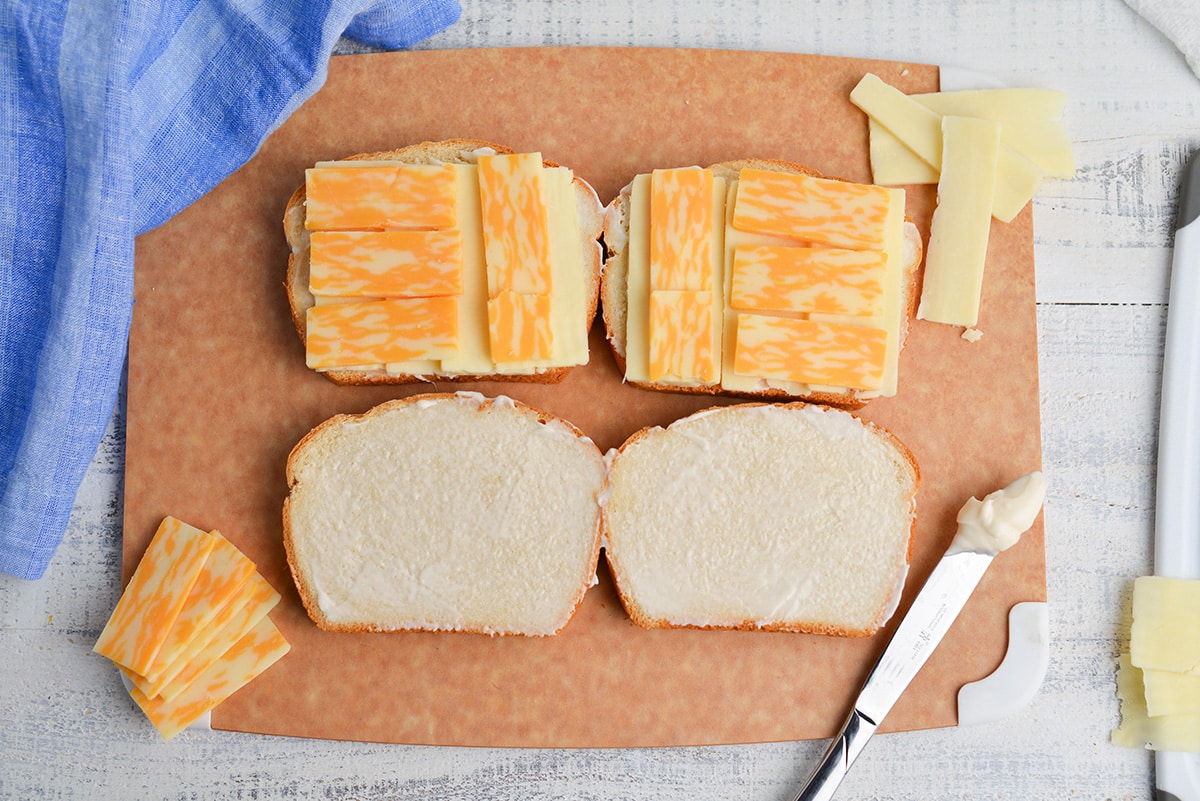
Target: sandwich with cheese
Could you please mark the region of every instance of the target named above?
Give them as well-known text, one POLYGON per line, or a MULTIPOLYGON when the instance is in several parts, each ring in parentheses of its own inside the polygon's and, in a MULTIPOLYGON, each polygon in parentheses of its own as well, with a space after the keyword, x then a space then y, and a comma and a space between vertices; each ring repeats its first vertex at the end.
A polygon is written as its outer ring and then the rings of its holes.
POLYGON ((898 605, 910 560, 919 469, 911 452, 891 433, 844 410, 804 403, 750 403, 704 410, 669 425, 641 430, 612 453, 602 511, 606 554, 618 592, 632 621, 643 627, 791 631, 855 637, 872 635, 888 620, 898 605))
POLYGON ((317 426, 294 447, 287 462, 288 495, 283 508, 284 547, 292 574, 308 615, 323 630, 351 632, 418 630, 542 636, 555 634, 567 624, 595 578, 600 549, 600 497, 605 479, 605 462, 598 448, 569 422, 502 396, 492 399, 473 393, 438 393, 387 402, 362 415, 338 415, 317 426))
POLYGON ((517 153, 499 144, 456 138, 315 164, 287 203, 283 223, 290 253, 285 284, 294 326, 304 346, 307 365, 338 384, 361 384, 497 380, 552 382, 588 360, 588 332, 597 309, 601 264, 602 207, 592 187, 565 167, 543 160, 539 153, 517 153))
POLYGON ((825 178, 799 164, 750 158, 701 168, 662 169, 636 176, 607 207, 603 232, 607 253, 600 299, 609 342, 627 383, 649 389, 775 399, 800 399, 851 409, 896 392, 899 379, 899 357, 915 307, 915 276, 924 247, 916 226, 906 218, 904 190, 825 178))

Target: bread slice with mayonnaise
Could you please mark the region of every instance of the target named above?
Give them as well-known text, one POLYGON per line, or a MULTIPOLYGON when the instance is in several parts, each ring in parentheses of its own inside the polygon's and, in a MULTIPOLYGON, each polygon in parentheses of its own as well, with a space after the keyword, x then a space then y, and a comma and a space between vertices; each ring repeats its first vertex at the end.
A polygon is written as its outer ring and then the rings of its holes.
MULTIPOLYGON (((309 364, 337 384, 390 384, 426 381, 453 382, 487 380, 550 382, 560 381, 571 368, 588 362, 587 335, 596 313, 603 256, 600 241, 604 212, 595 191, 586 181, 563 166, 542 159, 541 193, 548 209, 547 238, 554 281, 538 290, 545 298, 519 285, 500 295, 491 261, 494 249, 505 250, 504 245, 484 241, 476 171, 482 157, 517 156, 511 148, 481 140, 453 139, 436 142, 425 142, 387 151, 354 155, 338 161, 317 163, 315 170, 395 164, 435 166, 454 165, 457 173, 457 220, 444 226, 444 233, 460 232, 463 272, 452 342, 432 357, 412 357, 388 362, 351 364, 336 356, 318 365, 310 330, 316 305, 333 303, 395 301, 392 296, 325 297, 313 292, 312 268, 313 220, 309 219, 307 183, 297 188, 287 203, 283 223, 290 252, 285 286, 294 326, 305 347, 309 364), (530 336, 538 323, 538 358, 523 359, 489 350, 489 314, 511 315, 514 307, 549 313, 512 327, 530 336), (497 307, 499 300, 514 301, 497 307)), ((399 218, 319 232, 323 235, 372 234, 382 231, 420 231, 441 225, 399 218)), ((440 290, 413 288, 412 305, 426 315, 432 307, 445 311, 447 297, 434 297, 440 290)), ((417 338, 431 339, 430 331, 416 326, 417 338)), ((380 331, 369 331, 368 337, 387 337, 380 331)))
POLYGON ((668 426, 643 429, 611 454, 603 507, 605 551, 618 592, 632 621, 643 627, 792 631, 851 637, 869 636, 879 630, 897 608, 909 566, 920 472, 912 453, 891 433, 848 412, 814 404, 751 403, 703 410, 668 426))
POLYGON ((605 462, 598 448, 569 422, 502 396, 492 399, 473 393, 437 393, 387 402, 361 415, 338 415, 317 426, 294 447, 287 462, 288 495, 283 508, 284 546, 291 571, 306 611, 319 628, 342 632, 445 631, 505 635, 547 636, 563 630, 595 579, 600 549, 600 497, 605 479, 605 462))
MULTIPOLYGON (((743 172, 805 176, 822 181, 833 181, 806 167, 783 160, 747 159, 717 163, 707 168, 718 182, 714 255, 721 297, 713 312, 715 341, 676 349, 689 358, 704 350, 716 351, 714 377, 651 376, 645 352, 648 322, 654 312, 646 310, 647 278, 636 278, 652 260, 645 225, 634 221, 635 194, 649 195, 652 174, 637 177, 605 208, 604 237, 606 257, 601 289, 601 305, 609 343, 627 383, 646 389, 701 394, 722 394, 755 399, 802 400, 852 409, 860 407, 873 398, 896 393, 899 355, 916 307, 916 273, 922 259, 923 243, 917 227, 903 213, 903 190, 838 182, 833 185, 867 187, 877 193, 889 194, 900 218, 887 259, 886 275, 880 282, 884 294, 872 312, 840 313, 808 313, 803 306, 752 315, 754 320, 788 324, 796 320, 812 320, 816 326, 830 323, 852 333, 864 328, 884 331, 879 337, 878 350, 886 349, 877 374, 866 380, 876 385, 845 386, 776 376, 739 375, 733 368, 739 341, 737 337, 738 311, 730 301, 733 264, 738 247, 790 248, 790 253, 827 244, 798 237, 759 235, 737 230, 733 216, 743 172), (631 235, 631 223, 641 226, 631 235), (640 257, 642 268, 632 268, 640 257), (630 300, 641 296, 640 304, 630 300)), ((797 357, 775 347, 771 355, 781 363, 797 357)), ((809 297, 822 294, 821 287, 807 287, 809 297)), ((673 303, 683 291, 664 294, 673 303)), ((827 325, 819 336, 832 336, 827 325)), ((642 200, 642 209, 656 201, 642 200)), ((826 359, 819 354, 812 361, 826 359)), ((844 245, 837 250, 855 249, 844 245)))

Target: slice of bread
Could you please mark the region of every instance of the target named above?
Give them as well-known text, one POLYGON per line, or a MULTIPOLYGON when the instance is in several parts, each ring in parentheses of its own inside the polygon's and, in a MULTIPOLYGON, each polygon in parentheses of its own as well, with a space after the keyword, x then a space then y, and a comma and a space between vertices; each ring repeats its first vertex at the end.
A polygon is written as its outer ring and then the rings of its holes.
POLYGON ((321 629, 352 632, 414 630, 545 636, 562 630, 595 580, 600 544, 598 499, 605 480, 605 461, 596 446, 568 422, 505 397, 489 399, 474 393, 419 395, 382 404, 362 415, 338 415, 317 426, 295 446, 287 462, 288 495, 283 508, 284 544, 291 572, 308 615, 321 629))
MULTIPOLYGON (((604 218, 604 239, 606 254, 600 292, 602 313, 608 340, 619 368, 624 375, 626 367, 627 296, 630 196, 631 184, 625 187, 606 207, 604 218)), ((699 394, 718 394, 760 399, 801 400, 850 409, 861 408, 873 395, 856 389, 837 390, 815 389, 799 395, 774 387, 744 392, 728 392, 718 385, 700 386, 685 386, 637 381, 628 382, 643 389, 699 394)), ((901 347, 916 309, 917 295, 916 273, 923 256, 923 241, 915 224, 907 217, 904 225, 903 310, 900 340, 901 347)), ((728 181, 736 180, 741 171, 749 168, 822 177, 820 173, 801 165, 786 161, 762 159, 744 159, 717 163, 708 167, 715 175, 728 181)))
POLYGON ((919 471, 911 452, 889 432, 844 411, 806 403, 774 404, 753 403, 704 410, 664 428, 643 429, 610 455, 609 479, 603 503, 606 556, 626 611, 639 626, 791 631, 846 636, 870 636, 890 618, 898 603, 909 565, 919 471))
MULTIPOLYGON (((293 324, 302 342, 306 340, 306 313, 315 303, 309 284, 310 236, 305 227, 305 188, 302 184, 289 199, 283 217, 285 236, 290 249, 285 285, 293 324)), ((596 314, 604 252, 599 241, 603 226, 603 208, 594 189, 576 174, 571 182, 575 192, 581 262, 584 266, 587 301, 586 328, 590 328, 596 314)), ((344 160, 392 161, 415 164, 475 164, 481 154, 514 154, 511 148, 485 141, 470 139, 451 139, 437 142, 424 142, 388 151, 351 155, 344 160)), ((467 382, 485 380, 550 383, 561 380, 571 368, 558 366, 529 374, 511 374, 463 375, 391 373, 383 369, 336 369, 323 371, 323 375, 337 384, 394 384, 433 381, 467 382)), ((556 163, 542 160, 545 167, 560 167, 556 163)))

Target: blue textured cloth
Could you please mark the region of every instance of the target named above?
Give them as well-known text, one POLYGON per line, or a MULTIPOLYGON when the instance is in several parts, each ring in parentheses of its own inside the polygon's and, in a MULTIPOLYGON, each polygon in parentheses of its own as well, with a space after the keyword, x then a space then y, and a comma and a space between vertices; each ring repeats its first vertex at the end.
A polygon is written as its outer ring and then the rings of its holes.
POLYGON ((63 536, 79 485, 110 419, 125 358, 132 309, 133 237, 166 221, 251 158, 265 137, 325 82, 328 59, 341 34, 374 47, 403 49, 457 21, 460 9, 452 0, 8 0, 0 11, 0 527, 0 572, 31 579, 43 575, 63 536))

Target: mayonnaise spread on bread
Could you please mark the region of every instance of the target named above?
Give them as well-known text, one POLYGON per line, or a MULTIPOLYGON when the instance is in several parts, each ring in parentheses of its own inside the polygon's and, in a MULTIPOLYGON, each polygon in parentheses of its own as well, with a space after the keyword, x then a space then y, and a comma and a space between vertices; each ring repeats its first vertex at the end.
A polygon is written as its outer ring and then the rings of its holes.
POLYGON ((958 530, 946 555, 962 552, 969 552, 997 554, 1015 545, 1023 533, 1031 527, 1043 504, 1045 492, 1045 481, 1041 472, 1033 472, 1018 479, 1007 486, 988 495, 982 501, 971 497, 957 514, 958 530))

